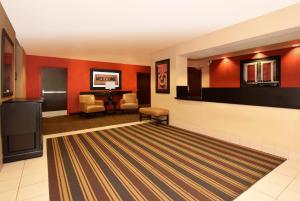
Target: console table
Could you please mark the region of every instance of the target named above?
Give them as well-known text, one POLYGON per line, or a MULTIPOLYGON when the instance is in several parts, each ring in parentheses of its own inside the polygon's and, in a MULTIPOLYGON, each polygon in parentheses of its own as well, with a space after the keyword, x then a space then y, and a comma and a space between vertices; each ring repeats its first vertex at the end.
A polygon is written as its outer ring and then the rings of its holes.
POLYGON ((104 102, 105 110, 106 114, 108 111, 112 111, 110 110, 108 110, 108 106, 113 106, 113 113, 116 113, 116 108, 117 102, 113 101, 106 101, 104 102))
MULTIPOLYGON (((97 98, 104 98, 108 97, 108 96, 110 93, 108 90, 106 91, 92 91, 80 92, 80 95, 92 94, 97 98)), ((112 90, 111 93, 114 98, 114 96, 121 96, 126 93, 132 93, 132 91, 116 90, 112 90)))

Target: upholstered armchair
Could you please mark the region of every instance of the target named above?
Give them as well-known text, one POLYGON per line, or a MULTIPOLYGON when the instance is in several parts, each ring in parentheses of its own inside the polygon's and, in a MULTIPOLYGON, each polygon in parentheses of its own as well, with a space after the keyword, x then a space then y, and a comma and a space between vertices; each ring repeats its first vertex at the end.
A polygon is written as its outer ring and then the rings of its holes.
POLYGON ((96 100, 94 95, 80 95, 79 98, 79 102, 80 114, 88 114, 100 112, 105 112, 104 100, 96 100))
POLYGON ((120 108, 122 111, 127 110, 138 110, 138 100, 135 93, 126 93, 128 94, 123 94, 123 96, 121 100, 120 101, 120 108))

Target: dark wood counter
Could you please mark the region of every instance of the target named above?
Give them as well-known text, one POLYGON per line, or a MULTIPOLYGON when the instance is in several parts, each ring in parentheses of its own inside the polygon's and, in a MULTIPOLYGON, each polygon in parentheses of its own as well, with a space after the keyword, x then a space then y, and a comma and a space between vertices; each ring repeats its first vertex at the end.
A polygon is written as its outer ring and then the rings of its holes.
POLYGON ((231 104, 252 105, 257 106, 276 107, 283 108, 300 109, 300 88, 278 88, 274 87, 240 88, 202 88, 202 95, 200 98, 199 96, 195 97, 187 95, 187 86, 178 86, 177 91, 177 95, 176 99, 180 100, 203 101, 208 102, 227 103, 231 104))
POLYGON ((3 148, 4 162, 9 162, 31 158, 43 155, 43 144, 41 132, 41 110, 43 99, 12 99, 6 101, 2 103, 1 108, 1 131, 3 144, 3 148))
MULTIPOLYGON (((105 90, 101 91, 92 91, 80 92, 80 95, 91 94, 92 94, 97 98, 101 98, 105 97, 104 98, 108 96, 109 95, 109 91, 107 90, 103 91, 105 90)), ((111 92, 112 96, 121 96, 126 93, 130 93, 133 91, 129 91, 125 90, 127 91, 119 90, 112 90, 111 92)))

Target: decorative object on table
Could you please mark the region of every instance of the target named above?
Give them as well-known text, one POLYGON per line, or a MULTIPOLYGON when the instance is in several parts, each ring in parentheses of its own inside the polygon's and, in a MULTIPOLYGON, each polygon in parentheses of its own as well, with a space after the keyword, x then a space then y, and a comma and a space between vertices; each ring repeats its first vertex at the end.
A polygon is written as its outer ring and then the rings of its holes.
POLYGON ((121 71, 117 70, 105 70, 95 69, 91 69, 90 72, 90 89, 93 90, 106 89, 106 82, 114 82, 115 86, 115 89, 121 89, 121 71))
POLYGON ((271 56, 273 57, 269 57, 261 59, 246 60, 242 60, 240 65, 241 67, 241 87, 279 87, 280 85, 280 56, 271 56))
POLYGON ((14 44, 5 30, 6 29, 2 29, 2 34, 1 53, 1 73, 2 97, 6 97, 11 96, 13 95, 14 83, 14 44))
POLYGON ((113 100, 112 94, 111 90, 116 88, 115 82, 113 81, 108 81, 106 82, 105 83, 105 89, 109 90, 108 97, 108 102, 112 102, 113 100))
POLYGON ((159 61, 155 63, 155 72, 156 78, 155 76, 156 82, 156 93, 170 93, 170 59, 166 59, 166 60, 159 61))
POLYGON ((127 110, 137 110, 139 106, 138 101, 138 100, 135 93, 126 93, 128 94, 123 94, 123 96, 121 100, 120 101, 120 108, 122 111, 127 110))
POLYGON ((79 97, 79 101, 80 115, 83 114, 85 114, 87 116, 88 114, 102 112, 104 113, 105 111, 104 101, 102 100, 96 100, 94 95, 80 95, 79 97))

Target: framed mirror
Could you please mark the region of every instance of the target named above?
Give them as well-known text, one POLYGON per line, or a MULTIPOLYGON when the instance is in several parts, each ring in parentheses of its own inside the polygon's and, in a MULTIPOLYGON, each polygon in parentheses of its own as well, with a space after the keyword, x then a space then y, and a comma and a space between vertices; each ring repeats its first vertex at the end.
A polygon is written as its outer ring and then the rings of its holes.
POLYGON ((6 29, 2 29, 2 34, 1 53, 1 75, 2 97, 6 97, 11 96, 13 95, 14 85, 14 79, 13 81, 14 73, 13 67, 14 65, 14 44, 5 30, 6 29))

